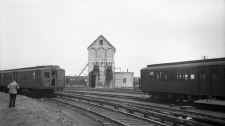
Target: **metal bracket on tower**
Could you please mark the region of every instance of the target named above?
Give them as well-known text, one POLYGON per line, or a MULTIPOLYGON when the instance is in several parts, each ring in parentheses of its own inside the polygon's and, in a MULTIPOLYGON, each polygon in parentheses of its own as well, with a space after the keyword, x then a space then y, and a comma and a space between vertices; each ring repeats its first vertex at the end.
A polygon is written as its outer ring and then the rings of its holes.
POLYGON ((82 75, 81 74, 85 71, 88 66, 88 64, 85 65, 85 66, 81 71, 78 76, 78 77, 82 75))

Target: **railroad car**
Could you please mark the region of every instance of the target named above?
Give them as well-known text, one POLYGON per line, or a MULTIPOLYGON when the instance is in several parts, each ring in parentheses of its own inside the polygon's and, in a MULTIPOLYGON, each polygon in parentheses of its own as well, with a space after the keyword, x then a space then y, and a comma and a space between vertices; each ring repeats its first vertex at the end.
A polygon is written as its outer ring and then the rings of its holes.
POLYGON ((30 91, 34 92, 36 91, 52 93, 56 90, 62 90, 65 86, 65 70, 56 65, 47 65, 49 66, 44 66, 30 67, 17 69, 5 70, 0 71, 0 86, 1 90, 7 90, 7 86, 12 80, 13 79, 17 81, 19 83, 21 92, 26 91, 30 91))
POLYGON ((181 99, 192 99, 207 98, 212 97, 220 99, 225 99, 225 58, 217 58, 215 59, 209 59, 189 61, 169 63, 159 64, 148 65, 145 68, 141 69, 141 83, 140 87, 142 91, 151 95, 152 96, 172 98, 181 99))

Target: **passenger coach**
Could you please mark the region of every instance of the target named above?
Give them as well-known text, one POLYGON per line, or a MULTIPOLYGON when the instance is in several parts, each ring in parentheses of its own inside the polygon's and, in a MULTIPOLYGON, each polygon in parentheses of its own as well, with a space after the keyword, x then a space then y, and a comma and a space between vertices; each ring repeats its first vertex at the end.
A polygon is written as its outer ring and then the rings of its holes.
POLYGON ((65 78, 64 80, 65 74, 65 70, 55 65, 51 65, 47 66, 42 66, 23 68, 18 69, 6 70, 0 71, 0 86, 1 90, 7 90, 7 86, 12 80, 13 79, 17 81, 19 83, 21 91, 38 91, 51 92, 51 93, 55 90, 62 90, 65 86, 65 78))
POLYGON ((203 98, 214 97, 222 99, 225 99, 225 58, 217 58, 215 59, 210 59, 190 61, 170 63, 158 64, 149 65, 145 68, 141 69, 141 90, 153 96, 157 96, 164 97, 162 96, 177 98, 203 98))

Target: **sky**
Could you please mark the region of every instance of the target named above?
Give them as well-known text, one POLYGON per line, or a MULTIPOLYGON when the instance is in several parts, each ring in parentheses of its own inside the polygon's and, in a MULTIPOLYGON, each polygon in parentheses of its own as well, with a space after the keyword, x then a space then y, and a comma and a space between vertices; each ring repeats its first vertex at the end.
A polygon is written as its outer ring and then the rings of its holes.
POLYGON ((79 73, 87 63, 88 59, 87 47, 101 34, 116 48, 115 61, 116 68, 121 68, 122 72, 128 70, 135 73, 135 76, 139 76, 140 69, 149 64, 194 60, 202 59, 204 55, 208 58, 214 58, 225 57, 225 0, 0 0, 0 69, 8 69, 44 65, 58 65, 65 69, 67 75, 78 75, 79 73))

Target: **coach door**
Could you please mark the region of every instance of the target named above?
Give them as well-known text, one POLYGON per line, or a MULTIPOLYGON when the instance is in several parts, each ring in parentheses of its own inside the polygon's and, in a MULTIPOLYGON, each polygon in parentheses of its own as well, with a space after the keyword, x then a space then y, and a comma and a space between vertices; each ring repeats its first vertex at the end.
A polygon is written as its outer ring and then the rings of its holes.
POLYGON ((54 87, 56 86, 57 73, 54 69, 51 74, 52 76, 51 82, 51 86, 54 87))
POLYGON ((210 90, 211 88, 210 93, 210 95, 213 96, 222 96, 224 93, 225 88, 223 78, 223 69, 218 67, 219 68, 212 68, 210 71, 210 90))
POLYGON ((12 79, 15 79, 13 80, 18 81, 17 74, 16 72, 13 72, 12 79))
POLYGON ((200 95, 204 95, 207 96, 210 89, 209 84, 209 78, 207 74, 207 70, 203 69, 202 69, 200 70, 199 71, 198 75, 199 93, 200 95))

